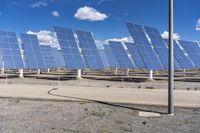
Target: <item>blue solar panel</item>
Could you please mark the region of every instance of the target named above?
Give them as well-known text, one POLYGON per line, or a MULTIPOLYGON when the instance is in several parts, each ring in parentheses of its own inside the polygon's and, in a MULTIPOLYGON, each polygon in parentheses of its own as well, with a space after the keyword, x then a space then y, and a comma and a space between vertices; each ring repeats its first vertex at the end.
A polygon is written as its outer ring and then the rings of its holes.
POLYGON ((10 32, 0 31, 0 44, 1 60, 2 60, 1 65, 3 68, 12 69, 20 69, 24 68, 24 65, 22 59, 18 42, 16 35, 14 32, 10 32))
POLYGON ((147 67, 147 69, 152 70, 162 70, 163 68, 163 66, 157 54, 151 46, 141 26, 136 24, 128 23, 126 23, 126 25, 135 43, 138 50, 139 50, 140 54, 142 57, 147 67))
POLYGON ((40 45, 43 57, 47 68, 58 68, 59 67, 56 63, 55 59, 53 55, 54 54, 51 47, 47 45, 40 45))
POLYGON ((85 65, 81 56, 81 54, 79 50, 78 46, 75 40, 73 32, 71 29, 59 27, 54 27, 54 29, 56 33, 59 44, 61 48, 62 54, 67 68, 70 69, 84 69, 85 67, 85 65))
POLYGON ((138 50, 136 46, 136 44, 132 43, 125 43, 126 47, 127 47, 129 52, 131 55, 131 56, 135 63, 137 68, 142 69, 146 69, 147 68, 138 50))
POLYGON ((104 49, 107 56, 110 67, 111 68, 116 68, 120 67, 120 66, 111 48, 110 49, 110 45, 104 44, 103 47, 104 45, 104 49))
POLYGON ((197 42, 186 41, 180 40, 179 42, 181 46, 182 46, 189 56, 197 68, 200 68, 200 48, 197 42))
MULTIPOLYGON (((182 50, 176 42, 175 40, 174 43, 174 56, 177 60, 183 69, 190 69, 195 68, 195 67, 192 62, 190 58, 187 56, 185 54, 183 50, 183 48, 182 50)), ((168 43, 168 39, 164 39, 166 43, 167 45, 168 43)))
POLYGON ((98 49, 99 53, 100 56, 104 66, 104 68, 110 68, 110 65, 108 59, 107 54, 106 54, 104 49, 98 49))
POLYGON ((64 59, 62 55, 62 52, 60 51, 56 48, 52 48, 53 53, 56 63, 59 68, 65 68, 66 67, 64 59))
MULTIPOLYGON (((160 58, 162 63, 166 70, 168 70, 169 66, 168 63, 169 65, 168 58, 168 47, 165 43, 158 30, 155 28, 145 26, 145 28, 151 40, 152 45, 153 45, 155 50, 160 58)), ((180 68, 181 67, 176 59, 174 59, 174 69, 176 70, 180 68)))
POLYGON ((79 45, 82 49, 82 51, 83 57, 86 63, 87 67, 91 68, 92 69, 103 69, 104 67, 103 63, 100 56, 97 48, 91 33, 90 32, 80 31, 76 31, 79 41, 79 45))
POLYGON ((128 56, 128 55, 125 50, 123 46, 120 42, 113 41, 109 41, 110 46, 120 66, 120 68, 135 68, 137 67, 133 64, 128 56))
POLYGON ((38 39, 36 35, 26 34, 21 34, 22 46, 24 51, 25 59, 26 68, 31 69, 46 69, 46 67, 43 56, 42 55, 41 50, 38 39))

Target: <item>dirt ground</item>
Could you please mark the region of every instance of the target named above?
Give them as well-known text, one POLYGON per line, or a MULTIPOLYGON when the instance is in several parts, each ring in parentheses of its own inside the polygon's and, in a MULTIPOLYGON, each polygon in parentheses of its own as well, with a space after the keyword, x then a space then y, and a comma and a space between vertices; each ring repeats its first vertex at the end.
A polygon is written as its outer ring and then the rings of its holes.
POLYGON ((170 116, 166 115, 166 108, 162 107, 147 106, 131 105, 124 105, 125 107, 116 106, 108 105, 97 103, 75 102, 64 102, 42 101, 37 101, 23 100, 19 98, 14 99, 0 99, 0 132, 3 133, 200 133, 200 109, 196 109, 176 108, 176 116, 170 116), (160 112, 162 116, 158 117, 142 117, 138 115, 140 111, 147 111, 160 112))

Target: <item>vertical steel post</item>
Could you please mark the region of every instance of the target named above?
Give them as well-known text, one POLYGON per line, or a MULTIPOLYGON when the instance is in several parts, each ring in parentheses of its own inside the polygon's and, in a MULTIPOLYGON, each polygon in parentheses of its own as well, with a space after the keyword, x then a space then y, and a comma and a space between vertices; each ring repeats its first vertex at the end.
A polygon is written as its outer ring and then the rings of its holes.
POLYGON ((174 85, 174 58, 173 53, 174 55, 173 51, 174 47, 173 49, 173 27, 174 29, 173 24, 173 16, 174 18, 173 14, 174 10, 173 12, 173 0, 169 0, 169 66, 168 77, 169 75, 168 84, 168 114, 173 115, 174 113, 173 93, 174 85))

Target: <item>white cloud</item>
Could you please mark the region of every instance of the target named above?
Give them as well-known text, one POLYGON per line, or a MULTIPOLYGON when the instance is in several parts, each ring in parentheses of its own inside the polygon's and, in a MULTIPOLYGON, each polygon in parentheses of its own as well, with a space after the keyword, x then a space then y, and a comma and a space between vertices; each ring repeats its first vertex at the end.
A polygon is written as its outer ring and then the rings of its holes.
POLYGON ((75 14, 74 17, 81 20, 96 21, 102 21, 106 19, 107 18, 109 17, 105 14, 103 13, 101 13, 95 9, 91 7, 85 6, 80 8, 79 8, 75 14))
POLYGON ((200 17, 197 21, 196 28, 197 31, 200 31, 200 17))
POLYGON ((58 11, 53 11, 52 14, 54 17, 60 17, 60 15, 58 11))
MULTIPOLYGON (((161 35, 164 39, 168 39, 169 37, 169 32, 168 31, 164 31, 161 35)), ((180 40, 180 35, 178 33, 174 33, 173 35, 173 39, 176 40, 180 40)))
POLYGON ((133 42, 133 41, 132 37, 128 36, 130 37, 117 38, 108 39, 104 42, 107 43, 109 42, 107 41, 118 41, 123 43, 126 42, 133 42))
POLYGON ((33 7, 31 8, 35 8, 46 7, 48 4, 46 2, 42 1, 39 1, 29 6, 33 7))
POLYGON ((50 31, 46 30, 42 30, 38 32, 36 32, 28 31, 27 34, 32 34, 37 35, 39 41, 41 45, 51 45, 53 47, 59 47, 56 37, 56 34, 50 31))

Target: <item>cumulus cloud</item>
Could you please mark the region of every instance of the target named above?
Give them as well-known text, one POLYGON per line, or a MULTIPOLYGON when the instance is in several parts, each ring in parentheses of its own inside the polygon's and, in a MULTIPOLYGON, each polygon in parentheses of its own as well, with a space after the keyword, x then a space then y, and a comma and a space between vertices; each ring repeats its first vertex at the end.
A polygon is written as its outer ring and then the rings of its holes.
MULTIPOLYGON (((168 39, 169 37, 169 32, 168 31, 164 31, 161 35, 164 39, 168 39)), ((174 33, 173 35, 173 39, 176 40, 180 40, 180 35, 178 33, 174 33)))
POLYGON ((48 4, 46 2, 42 1, 37 1, 39 2, 34 3, 31 5, 29 5, 33 8, 35 8, 46 7, 48 4))
POLYGON ((118 38, 107 39, 105 42, 106 43, 108 43, 108 41, 118 41, 123 43, 126 42, 133 42, 133 40, 131 36, 128 37, 118 38))
POLYGON ((102 21, 106 19, 107 18, 109 17, 105 14, 103 13, 102 13, 91 7, 85 6, 80 8, 79 8, 75 14, 74 17, 81 20, 96 21, 102 21))
POLYGON ((41 45, 51 45, 53 47, 59 47, 56 37, 56 34, 50 31, 46 30, 42 30, 38 32, 28 31, 27 34, 32 34, 37 35, 39 41, 41 45))
POLYGON ((197 21, 196 28, 197 31, 200 31, 200 17, 197 21))
POLYGON ((60 15, 58 11, 53 11, 52 14, 54 17, 60 17, 60 15))

